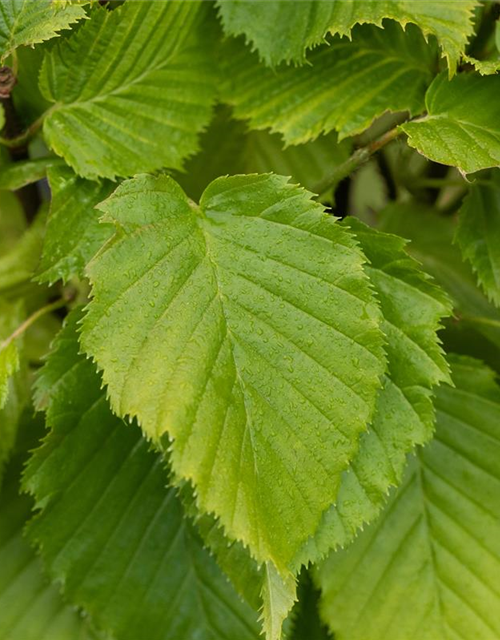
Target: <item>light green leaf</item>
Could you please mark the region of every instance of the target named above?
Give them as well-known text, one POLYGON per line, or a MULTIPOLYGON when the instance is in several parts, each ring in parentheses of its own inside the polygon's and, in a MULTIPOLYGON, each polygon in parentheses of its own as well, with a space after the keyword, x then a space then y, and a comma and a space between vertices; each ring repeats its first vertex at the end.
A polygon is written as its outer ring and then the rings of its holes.
POLYGON ((19 478, 21 471, 20 459, 16 458, 9 466, 0 498, 0 637, 4 640, 87 640, 96 639, 81 616, 63 601, 56 587, 50 583, 43 572, 42 563, 23 536, 23 529, 31 513, 32 502, 27 496, 19 494, 19 478))
POLYGON ((172 466, 177 476, 194 482, 199 510, 217 514, 229 537, 244 541, 258 561, 272 560, 281 571, 300 545, 316 528, 323 512, 335 499, 341 475, 357 448, 358 440, 372 414, 381 373, 385 367, 379 312, 362 267, 364 259, 347 230, 342 229, 304 189, 286 183, 288 179, 270 174, 220 178, 209 186, 196 207, 171 178, 142 176, 123 184, 100 208, 117 228, 115 236, 87 267, 94 295, 84 322, 82 345, 102 369, 113 409, 120 415, 136 416, 147 437, 171 453, 172 466))
POLYGON ((494 373, 476 360, 462 358, 455 361, 452 375, 457 388, 443 387, 438 390, 436 400, 438 416, 436 438, 411 461, 403 485, 395 492, 380 519, 369 527, 348 549, 332 554, 319 570, 317 578, 322 590, 322 613, 338 640, 442 640, 470 639, 495 640, 500 636, 500 479, 497 462, 500 455, 500 390, 494 379, 494 373))
POLYGON ((28 184, 36 182, 42 179, 46 176, 48 167, 62 165, 62 161, 58 159, 49 157, 33 160, 20 161, 0 168, 0 189, 9 190, 17 190, 28 184))
POLYGON ((209 122, 216 89, 214 62, 212 58, 214 26, 207 15, 209 8, 206 2, 128 2, 112 11, 98 9, 91 14, 91 18, 75 35, 52 50, 44 60, 40 80, 43 96, 55 104, 47 113, 44 123, 44 134, 49 145, 71 165, 77 173, 87 178, 129 176, 141 171, 158 169, 162 167, 181 168, 183 160, 197 150, 199 133, 209 122))
POLYGON ((166 488, 167 475, 160 456, 151 452, 139 429, 125 423, 111 413, 98 375, 93 364, 80 354, 76 328, 82 315, 77 311, 69 317, 40 376, 37 386, 38 402, 47 405, 47 422, 51 430, 44 443, 30 458, 24 477, 25 487, 34 494, 40 511, 28 527, 28 535, 40 548, 45 565, 52 576, 63 585, 65 595, 88 612, 96 625, 110 633, 117 640, 197 638, 204 640, 258 640, 256 615, 238 599, 228 582, 203 546, 191 522, 185 518, 174 488, 166 488))
POLYGON ((441 320, 451 312, 450 303, 443 291, 434 285, 405 250, 405 242, 402 238, 377 231, 352 218, 347 218, 345 224, 352 228, 369 261, 365 268, 375 289, 383 314, 383 330, 387 338, 388 370, 384 378, 384 385, 379 394, 376 410, 370 429, 362 435, 358 453, 344 473, 335 505, 324 514, 321 527, 297 557, 296 564, 305 563, 307 558, 318 560, 331 549, 349 544, 361 528, 376 517, 384 503, 390 487, 400 483, 406 461, 406 454, 417 445, 427 442, 432 436, 434 423, 433 390, 440 382, 449 381, 448 367, 436 333, 441 326, 441 320))
POLYGON ((4 468, 12 453, 16 438, 20 417, 29 393, 24 369, 20 355, 20 347, 22 350, 22 339, 8 340, 24 319, 24 304, 19 301, 12 303, 0 299, 0 486, 2 479, 4 468))
POLYGON ((197 200, 211 181, 222 175, 233 175, 239 173, 262 173, 271 172, 291 177, 292 181, 300 184, 310 190, 314 190, 315 185, 332 172, 338 165, 347 160, 351 152, 352 144, 348 139, 339 143, 336 134, 332 133, 307 144, 285 147, 280 135, 271 135, 265 131, 247 131, 243 123, 230 118, 227 110, 221 110, 208 129, 200 138, 201 152, 187 162, 185 172, 175 177, 191 199, 197 200))
POLYGON ((251 56, 241 44, 232 42, 226 51, 222 99, 233 107, 236 118, 249 119, 252 128, 265 129, 281 133, 287 144, 303 143, 316 138, 321 134, 336 130, 340 139, 359 133, 368 127, 376 117, 387 111, 409 111, 413 116, 423 112, 425 91, 433 79, 436 58, 434 47, 427 44, 417 27, 408 26, 407 33, 395 22, 387 22, 383 30, 373 26, 359 26, 353 32, 353 40, 338 37, 312 52, 309 59, 310 65, 298 68, 284 65, 275 70, 266 68, 259 64, 257 55, 251 56))
MULTIPOLYGON (((22 235, 26 228, 26 219, 20 202, 16 195, 10 192, 2 191, 0 194, 0 260, 12 248, 22 235)), ((0 165, 0 171, 4 166, 0 165)))
POLYGON ((483 289, 488 296, 496 305, 500 307, 500 172, 495 172, 488 182, 482 182, 472 185, 466 197, 460 210, 459 224, 456 235, 456 240, 461 248, 464 259, 469 260, 483 289))
POLYGON ((464 56, 464 61, 473 66, 477 72, 478 72, 482 75, 487 75, 496 74, 500 69, 500 56, 496 56, 495 58, 479 60, 469 56, 464 56))
POLYGON ((85 10, 80 6, 71 5, 64 7, 59 7, 49 0, 2 0, 0 11, 0 63, 19 46, 36 44, 54 37, 62 30, 70 27, 70 25, 85 17, 85 10))
POLYGON ((449 81, 444 73, 436 78, 427 91, 426 104, 428 115, 418 121, 405 123, 402 128, 408 135, 409 144, 431 160, 459 168, 464 174, 492 167, 500 166, 500 76, 483 76, 463 73, 449 81))
POLYGON ((320 3, 313 0, 267 0, 263 2, 256 0, 218 0, 223 24, 226 32, 233 35, 245 34, 246 38, 258 49, 261 57, 268 63, 274 64, 284 61, 304 62, 307 49, 322 43, 328 33, 350 36, 353 27, 360 23, 370 23, 381 26, 385 17, 397 21, 403 26, 412 23, 417 25, 426 36, 435 35, 449 63, 450 71, 454 72, 457 64, 473 31, 473 10, 479 3, 473 0, 388 0, 326 0, 320 3))
POLYGON ((18 370, 20 365, 17 341, 10 339, 11 335, 18 327, 22 323, 24 308, 21 302, 10 303, 4 300, 0 299, 0 410, 4 407, 8 396, 9 380, 18 370))
POLYGON ((109 196, 115 186, 111 181, 91 182, 77 176, 67 167, 55 167, 49 170, 49 181, 52 193, 51 207, 48 219, 37 277, 38 281, 52 283, 60 279, 66 281, 75 275, 79 276, 83 275, 84 267, 97 251, 112 234, 113 226, 99 223, 100 214, 94 207, 109 196))
POLYGON ((293 575, 289 574, 284 578, 282 574, 278 572, 272 563, 266 562, 264 572, 264 581, 261 593, 263 604, 261 615, 261 619, 263 623, 263 629, 267 640, 280 640, 282 628, 284 622, 292 608, 296 600, 296 581, 293 575))

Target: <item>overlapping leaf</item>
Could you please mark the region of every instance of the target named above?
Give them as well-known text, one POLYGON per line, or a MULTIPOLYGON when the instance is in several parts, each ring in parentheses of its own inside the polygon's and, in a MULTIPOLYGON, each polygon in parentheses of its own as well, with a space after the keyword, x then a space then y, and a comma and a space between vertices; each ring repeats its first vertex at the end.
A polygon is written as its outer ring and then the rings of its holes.
POLYGON ((110 236, 113 228, 109 225, 99 224, 100 213, 93 208, 113 191, 114 185, 110 181, 93 182, 80 178, 68 167, 55 167, 49 171, 49 178, 52 194, 51 207, 46 228, 42 254, 38 270, 38 280, 42 282, 54 282, 60 279, 66 281, 74 275, 81 276, 87 263, 110 236))
POLYGON ((412 254, 448 293, 452 299, 459 322, 453 322, 448 328, 448 332, 453 329, 460 333, 462 327, 468 332, 460 338, 461 349, 471 349, 466 353, 477 354, 480 348, 481 358, 500 357, 500 312, 485 296, 476 285, 476 279, 472 271, 463 260, 459 249, 453 242, 455 227, 453 218, 443 216, 433 209, 416 202, 410 202, 403 204, 393 204, 384 211, 381 217, 381 225, 383 229, 410 239, 409 249, 412 254), (482 340, 471 341, 471 333, 482 340), (428 233, 428 229, 432 229, 432 233, 428 233))
POLYGON ((494 381, 494 373, 476 360, 462 358, 455 362, 452 375, 457 388, 443 387, 438 390, 436 401, 438 417, 436 438, 410 462, 403 485, 395 492, 380 519, 368 528, 348 549, 332 554, 319 570, 318 581, 322 589, 322 613, 338 640, 409 640, 417 637, 423 640, 470 638, 496 640, 500 634, 500 478, 498 472, 498 461, 500 454, 500 389, 494 381))
POLYGON ((353 27, 360 23, 372 23, 380 26, 384 18, 391 18, 404 26, 410 23, 416 24, 426 36, 435 35, 449 62, 450 70, 454 71, 473 29, 473 10, 479 3, 473 0, 382 0, 326 0, 320 3, 313 0, 267 0, 263 2, 256 0, 218 0, 225 32, 235 35, 243 34, 259 51, 262 58, 273 64, 283 61, 304 61, 306 49, 323 42, 328 33, 344 35, 350 35, 353 27))
POLYGON ((280 136, 263 131, 247 131, 244 124, 231 118, 226 110, 221 110, 201 138, 201 152, 187 163, 185 173, 177 175, 178 182, 192 199, 198 200, 210 182, 220 176, 241 173, 262 173, 271 172, 290 177, 292 181, 298 183, 312 191, 317 184, 350 156, 352 145, 348 139, 339 143, 336 134, 332 133, 307 144, 285 147, 280 136), (214 148, 217 152, 214 156, 214 148))
POLYGON ((42 569, 42 563, 23 536, 23 529, 31 511, 31 501, 27 496, 19 495, 19 477, 21 470, 20 460, 17 459, 10 464, 0 498, 0 637, 4 640, 86 640, 97 639, 81 616, 62 600, 57 588, 50 584, 42 569))
POLYGON ((83 7, 76 5, 58 6, 50 0, 2 0, 0 7, 0 63, 16 48, 23 45, 32 45, 49 39, 57 35, 61 30, 66 29, 72 24, 85 17, 85 12, 83 7))
POLYGON ((185 517, 174 489, 165 487, 167 476, 160 456, 150 452, 138 429, 126 424, 111 413, 93 364, 80 354, 76 330, 80 315, 77 311, 70 316, 38 381, 37 392, 38 406, 47 406, 47 421, 51 430, 42 447, 33 454, 25 473, 25 485, 35 495, 40 512, 28 527, 28 535, 39 545, 50 574, 63 584, 66 596, 90 613, 95 623, 118 640, 136 640, 140 637, 153 637, 164 640, 176 638, 198 638, 202 640, 256 640, 258 636, 255 614, 239 600, 210 555, 205 551, 193 526, 185 517))
POLYGON ((432 395, 435 386, 449 379, 447 364, 436 333, 443 318, 451 313, 450 302, 442 290, 432 283, 405 251, 405 241, 399 237, 375 231, 357 220, 347 218, 346 222, 353 230, 370 262, 365 268, 379 298, 384 319, 382 327, 387 339, 387 349, 389 364, 383 387, 379 394, 376 411, 370 429, 362 435, 358 454, 344 473, 335 505, 325 513, 321 527, 297 557, 296 562, 305 562, 307 558, 319 559, 331 549, 349 544, 363 524, 374 519, 385 501, 388 489, 401 481, 407 453, 417 445, 425 443, 432 437, 434 421, 432 395))
POLYGON ((217 513, 229 536, 244 541, 258 560, 272 560, 282 569, 301 543, 314 532, 323 512, 334 500, 342 472, 357 449, 359 436, 371 417, 381 374, 385 368, 379 313, 362 266, 363 258, 350 235, 310 199, 311 195, 281 177, 267 174, 217 179, 206 189, 198 206, 191 204, 176 183, 168 177, 139 177, 123 184, 101 207, 105 220, 117 225, 117 234, 88 266, 94 293, 82 334, 82 345, 103 370, 113 408, 118 414, 136 416, 144 432, 158 445, 170 449, 174 473, 195 483, 199 509, 217 513))
POLYGON ((419 120, 402 125, 402 129, 409 135, 408 143, 431 160, 459 168, 463 172, 468 173, 487 168, 500 166, 500 75, 482 77, 478 74, 466 73, 457 76, 449 81, 444 73, 438 76, 429 88, 426 95, 426 107, 428 115, 419 120))
POLYGON ((225 55, 225 81, 222 87, 222 99, 234 107, 235 117, 249 119, 252 127, 281 133, 287 143, 296 144, 306 142, 332 130, 338 131, 340 139, 361 132, 376 118, 386 111, 408 111, 415 116, 423 111, 425 92, 432 80, 436 57, 434 48, 426 42, 417 28, 409 25, 406 34, 398 24, 388 21, 382 29, 372 26, 361 26, 354 29, 352 42, 346 38, 334 38, 329 44, 318 48, 310 56, 310 64, 299 68, 282 65, 277 70, 267 69, 239 43, 231 43, 225 55))
POLYGON ((500 303, 500 172, 496 171, 492 176, 490 180, 472 185, 460 211, 459 226, 457 230, 456 237, 465 259, 469 260, 477 276, 480 283, 488 297, 499 307, 500 303))
POLYGON ((126 176, 163 167, 180 168, 185 158, 196 151, 198 134, 209 122, 216 89, 214 62, 212 58, 214 25, 208 15, 209 8, 206 2, 130 2, 112 11, 101 9, 93 12, 90 19, 76 34, 49 53, 44 62, 40 78, 42 94, 55 105, 47 113, 44 124, 44 134, 49 145, 71 165, 78 174, 88 178, 126 176))

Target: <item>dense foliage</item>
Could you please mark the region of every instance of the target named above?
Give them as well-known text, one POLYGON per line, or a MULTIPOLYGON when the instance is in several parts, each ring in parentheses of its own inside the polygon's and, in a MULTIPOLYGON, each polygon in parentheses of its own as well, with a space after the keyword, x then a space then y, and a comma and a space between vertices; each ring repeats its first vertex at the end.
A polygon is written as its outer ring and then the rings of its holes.
POLYGON ((477 0, 129 0, 1 0, 0 25, 0 640, 255 640, 263 634, 267 640, 500 640, 500 148, 500 4, 477 0))

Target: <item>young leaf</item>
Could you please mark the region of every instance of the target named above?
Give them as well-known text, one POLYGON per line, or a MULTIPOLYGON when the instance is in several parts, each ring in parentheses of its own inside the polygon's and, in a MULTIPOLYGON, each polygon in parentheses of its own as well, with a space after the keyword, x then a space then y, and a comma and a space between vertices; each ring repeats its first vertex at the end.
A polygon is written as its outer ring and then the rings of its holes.
POLYGON ((426 95, 426 106, 428 115, 417 121, 405 123, 402 128, 409 136, 408 143, 421 153, 435 162, 455 166, 466 174, 487 168, 500 166, 500 75, 483 77, 476 74, 461 74, 449 81, 444 73, 437 77, 429 88, 426 95))
POLYGON ((395 492, 380 519, 368 528, 348 549, 332 554, 318 571, 317 579, 322 591, 322 614, 338 640, 409 640, 417 637, 423 640, 466 638, 497 639, 500 634, 500 545, 500 478, 498 472, 498 459, 500 455, 500 392, 492 371, 474 359, 460 358, 454 361, 453 378, 457 389, 443 387, 438 390, 436 401, 438 416, 436 438, 410 462, 403 486, 395 492))
POLYGON ((207 14, 209 8, 205 2, 128 2, 114 10, 98 9, 91 14, 91 19, 73 36, 53 49, 45 58, 40 79, 42 94, 54 105, 47 113, 44 123, 44 136, 49 145, 71 165, 78 174, 86 178, 125 176, 162 167, 181 168, 183 160, 196 151, 198 134, 209 122, 216 89, 214 66, 212 58, 214 28, 207 14))
POLYGON ((112 414, 93 364, 80 354, 76 327, 82 316, 78 311, 70 315, 38 380, 37 387, 38 403, 47 405, 47 422, 51 430, 44 443, 31 457, 24 476, 25 487, 34 494, 40 511, 28 527, 28 535, 40 548, 43 559, 51 575, 63 584, 65 595, 88 612, 97 626, 108 632, 117 640, 136 640, 147 636, 167 640, 174 638, 199 638, 203 640, 258 640, 256 615, 239 600, 212 558, 205 550, 192 524, 185 518, 174 488, 166 488, 167 475, 160 456, 152 453, 139 431, 112 414))
POLYGON ((353 40, 338 37, 311 53, 308 66, 298 68, 283 65, 275 70, 266 68, 259 64, 256 53, 252 57, 241 44, 231 43, 225 56, 227 69, 222 87, 222 99, 233 107, 236 118, 249 119, 252 127, 281 133, 287 144, 303 143, 316 138, 321 134, 336 130, 340 139, 359 133, 368 127, 376 117, 387 111, 409 111, 413 116, 423 112, 425 92, 432 80, 436 60, 435 49, 426 43, 417 27, 409 26, 406 33, 395 22, 387 22, 383 30, 373 26, 359 26, 353 32, 353 40))
POLYGON ((223 23, 226 32, 233 35, 245 34, 248 41, 252 42, 267 63, 275 64, 284 61, 304 62, 306 50, 323 42, 328 33, 350 36, 353 26, 360 23, 370 23, 381 26, 385 17, 397 21, 403 26, 412 23, 417 25, 426 36, 435 35, 448 60, 450 71, 454 71, 473 29, 473 10, 479 3, 473 0, 421 0, 417 2, 410 0, 326 0, 320 3, 313 0, 267 0, 263 3, 256 0, 218 0, 223 23))
POLYGON ((474 270, 477 274, 478 280, 487 295, 496 305, 500 307, 500 171, 495 171, 490 180, 472 185, 461 207, 456 237, 464 258, 469 260, 474 270))
POLYGON ((112 405, 117 414, 136 416, 147 437, 171 452, 172 467, 179 477, 193 480, 200 510, 218 515, 229 537, 242 540, 259 561, 272 560, 280 570, 317 526, 322 513, 334 501, 341 474, 356 451, 359 437, 371 417, 385 364, 379 313, 362 266, 364 259, 347 230, 342 229, 304 189, 288 184, 286 178, 270 174, 219 178, 206 189, 198 207, 189 201, 177 184, 167 176, 142 176, 122 184, 99 208, 105 212, 104 220, 115 223, 118 232, 88 266, 94 296, 83 324, 82 345, 102 369, 112 405))
POLYGON ((81 616, 61 599, 56 587, 50 583, 43 572, 42 563, 23 536, 23 529, 31 511, 31 501, 27 496, 19 494, 20 459, 16 458, 9 465, 0 498, 0 637, 5 640, 98 640, 81 616))
POLYGON ((84 267, 97 251, 112 234, 113 226, 99 223, 100 213, 93 207, 110 195, 115 185, 109 181, 91 182, 77 176, 67 167, 54 167, 49 170, 49 179, 52 195, 51 205, 37 277, 38 281, 51 283, 61 279, 65 281, 76 275, 82 277, 84 267))
POLYGON ((70 5, 63 7, 57 6, 50 0, 2 0, 0 11, 0 63, 19 46, 36 44, 54 37, 62 30, 68 28, 72 24, 85 17, 85 12, 82 6, 70 5))
POLYGON ((433 390, 440 382, 449 381, 448 367, 436 333, 441 326, 441 320, 451 312, 450 303, 443 291, 432 283, 405 250, 405 242, 402 238, 377 231, 352 218, 347 218, 345 222, 354 232, 369 261, 365 268, 376 291, 383 314, 382 327, 387 339, 388 368, 370 429, 362 435, 358 453, 344 473, 335 505, 326 512, 316 534, 301 551, 296 560, 296 564, 305 563, 307 558, 319 559, 331 549, 349 544, 363 525, 376 517, 385 501, 389 487, 400 484, 406 460, 406 454, 417 445, 427 442, 432 436, 434 423, 433 390))

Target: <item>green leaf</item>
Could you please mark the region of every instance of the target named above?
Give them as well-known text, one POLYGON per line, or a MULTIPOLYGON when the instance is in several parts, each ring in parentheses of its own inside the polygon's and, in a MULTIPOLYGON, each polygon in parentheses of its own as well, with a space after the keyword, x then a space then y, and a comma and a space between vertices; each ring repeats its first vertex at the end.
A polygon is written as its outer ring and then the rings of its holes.
POLYGON ((301 551, 295 564, 305 563, 307 557, 317 561, 331 549, 349 544, 361 528, 377 516, 386 499, 389 487, 400 484, 408 452, 431 439, 434 425, 433 390, 440 382, 449 381, 448 367, 437 334, 442 319, 451 313, 450 303, 443 291, 434 285, 405 250, 406 243, 402 238, 377 231, 352 218, 347 218, 344 224, 352 228, 369 261, 365 268, 375 289, 383 314, 382 327, 387 339, 388 368, 370 429, 361 436, 358 454, 344 473, 335 505, 326 512, 316 534, 301 551))
POLYGON ((55 105, 47 113, 44 123, 44 133, 46 140, 56 153, 64 157, 77 173, 87 178, 125 176, 162 167, 181 168, 183 160, 197 150, 199 133, 209 122, 216 89, 214 62, 212 58, 214 28, 207 14, 209 8, 206 2, 128 2, 112 11, 98 9, 91 14, 91 19, 72 37, 54 48, 45 58, 40 79, 43 96, 55 105), (132 28, 135 36, 129 37, 132 28))
POLYGON ((321 136, 315 141, 302 145, 284 147, 281 136, 269 134, 265 131, 247 131, 243 123, 230 118, 227 110, 220 110, 210 126, 200 139, 201 151, 186 164, 185 172, 175 177, 191 199, 198 200, 209 183, 220 176, 241 173, 262 173, 271 172, 290 177, 292 181, 300 184, 310 190, 314 190, 315 185, 328 175, 340 164, 349 158, 352 146, 349 139, 339 143, 336 134, 332 133, 326 136, 321 136))
POLYGON ((500 454, 500 390, 494 379, 494 373, 476 360, 462 358, 455 361, 452 375, 457 388, 443 387, 438 390, 436 401, 438 417, 436 438, 410 462, 403 485, 394 493, 381 518, 360 535, 348 549, 332 554, 319 570, 317 578, 322 590, 322 614, 339 640, 409 640, 417 637, 423 640, 454 640, 458 638, 477 638, 495 640, 500 636, 500 545, 500 477, 498 473, 498 461, 500 454))
POLYGON ((500 69, 500 57, 497 55, 495 58, 479 60, 469 56, 464 56, 464 61, 469 64, 473 65, 476 71, 483 75, 487 75, 496 74, 500 69))
POLYGON ((116 185, 109 181, 93 182, 77 177, 69 167, 55 167, 49 170, 49 180, 52 193, 51 205, 37 277, 38 281, 52 283, 60 279, 66 281, 73 276, 82 276, 85 266, 98 250, 112 234, 113 226, 99 223, 100 214, 94 207, 110 195, 116 185))
POLYGON ((0 499, 0 635, 3 640, 89 640, 97 638, 90 631, 87 624, 80 615, 62 600, 56 587, 49 582, 43 572, 42 563, 23 536, 23 528, 31 513, 31 501, 27 496, 19 494, 19 476, 22 469, 18 458, 9 465, 0 499))
POLYGON ((466 198, 460 210, 459 224, 456 235, 456 240, 461 248, 464 259, 469 260, 483 289, 488 296, 496 305, 500 307, 500 172, 496 172, 488 182, 481 182, 472 185, 466 198))
MULTIPOLYGON (((418 203, 409 202, 404 204, 392 204, 382 214, 380 220, 382 229, 411 239, 409 249, 412 254, 448 293, 452 298, 459 322, 454 322, 452 326, 464 327, 470 332, 471 328, 487 340, 482 357, 487 357, 496 348, 500 357, 500 311, 490 303, 476 285, 476 279, 467 264, 463 262, 459 248, 453 244, 455 226, 452 218, 439 215, 436 211, 418 203)), ((460 349, 467 349, 470 334, 460 339, 460 349)))
POLYGON ((26 185, 36 182, 42 179, 46 176, 48 167, 62 165, 62 161, 58 159, 49 157, 33 160, 20 161, 4 167, 0 167, 0 189, 9 190, 16 190, 21 188, 26 185))
POLYGON ((0 296, 10 299, 15 299, 32 292, 34 286, 31 281, 39 262, 45 221, 45 206, 41 210, 35 220, 18 241, 10 250, 0 257, 0 296))
POLYGON ((500 166, 500 76, 482 76, 468 73, 459 75, 449 81, 444 73, 438 76, 427 91, 426 100, 427 116, 417 121, 404 124, 402 128, 408 135, 409 144, 431 160, 444 164, 455 166, 465 173, 469 173, 492 167, 500 166))
POLYGON ((259 64, 256 55, 251 56, 241 44, 231 43, 225 55, 224 82, 222 86, 222 99, 233 107, 236 118, 250 119, 251 128, 266 129, 281 133, 287 144, 303 143, 316 138, 321 134, 336 130, 340 139, 359 133, 368 127, 376 117, 387 111, 409 111, 413 116, 423 112, 425 91, 433 79, 435 63, 435 49, 427 44, 417 28, 409 26, 406 33, 395 22, 387 22, 383 30, 373 26, 359 26, 353 32, 353 40, 338 37, 312 52, 309 58, 309 65, 299 68, 283 65, 275 70, 266 68, 259 64))
POLYGON ((115 223, 118 232, 87 268, 94 292, 82 335, 82 345, 101 367, 113 409, 120 415, 136 416, 147 437, 165 449, 171 449, 174 473, 195 483, 199 510, 217 514, 229 537, 245 541, 258 561, 273 560, 280 570, 317 526, 322 513, 334 501, 342 472, 357 449, 358 439, 372 413, 381 374, 385 366, 379 312, 362 267, 363 257, 347 230, 342 229, 305 190, 286 183, 288 179, 270 174, 220 178, 209 186, 196 207, 171 178, 142 176, 123 184, 100 208, 106 221, 115 223))
POLYGON ((24 310, 23 304, 19 302, 11 303, 4 300, 0 299, 0 410, 4 407, 8 396, 9 380, 18 370, 20 365, 17 341, 9 339, 12 333, 16 330, 23 320, 24 310))
POLYGON ((47 422, 51 430, 42 447, 35 451, 27 466, 24 479, 25 487, 34 494, 39 512, 28 527, 28 535, 38 546, 50 574, 62 584, 67 597, 87 611, 96 625, 110 633, 117 640, 196 638, 203 640, 258 640, 256 617, 249 607, 241 603, 214 561, 205 550, 192 524, 185 518, 174 488, 166 488, 167 475, 160 456, 151 452, 139 429, 126 424, 111 413, 98 375, 93 364, 79 353, 77 330, 81 312, 71 313, 37 382, 37 402, 47 405, 47 422))
POLYGON ((403 26, 412 23, 417 25, 426 36, 435 35, 449 63, 450 71, 454 72, 457 64, 473 31, 473 10, 479 3, 473 0, 381 0, 326 0, 320 3, 313 0, 303 0, 298 3, 293 0, 218 0, 220 12, 225 30, 228 34, 235 35, 245 34, 246 38, 259 50, 260 55, 267 63, 274 64, 284 61, 304 62, 306 50, 323 42, 328 33, 350 36, 354 25, 361 23, 370 23, 381 26, 385 17, 397 21, 403 26))
POLYGON ((85 10, 80 6, 71 5, 64 7, 59 7, 49 0, 3 0, 0 9, 0 63, 19 46, 36 44, 54 37, 62 30, 70 27, 70 25, 85 17, 85 10))

